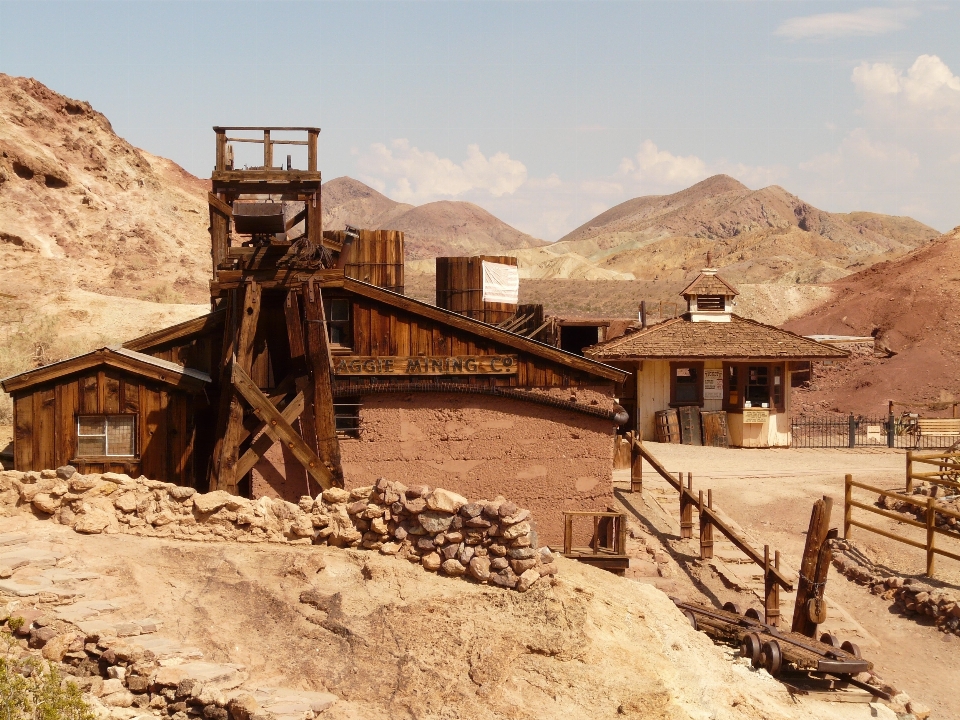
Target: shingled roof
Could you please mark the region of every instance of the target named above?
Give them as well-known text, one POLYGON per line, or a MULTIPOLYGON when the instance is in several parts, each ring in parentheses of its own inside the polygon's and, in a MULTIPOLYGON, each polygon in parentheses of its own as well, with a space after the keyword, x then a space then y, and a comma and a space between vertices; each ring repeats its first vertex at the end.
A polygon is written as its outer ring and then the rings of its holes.
POLYGON ((848 357, 848 352, 781 329, 732 314, 730 322, 693 322, 682 316, 641 331, 630 334, 584 349, 585 356, 601 361, 608 361, 652 358, 673 359, 759 359, 792 360, 837 359, 848 357))
POLYGON ((735 288, 720 277, 714 271, 708 272, 701 272, 680 294, 685 297, 689 295, 712 295, 735 296, 740 294, 735 288))

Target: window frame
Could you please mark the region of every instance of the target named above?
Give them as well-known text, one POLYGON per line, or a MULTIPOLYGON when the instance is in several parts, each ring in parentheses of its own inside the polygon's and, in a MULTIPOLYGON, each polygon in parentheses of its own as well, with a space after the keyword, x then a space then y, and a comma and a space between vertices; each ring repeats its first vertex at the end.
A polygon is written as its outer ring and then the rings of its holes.
POLYGON ((342 296, 333 296, 326 299, 324 309, 325 320, 327 328, 328 341, 332 349, 343 348, 349 349, 353 347, 354 341, 353 314, 353 303, 351 298, 342 296), (346 319, 333 319, 333 308, 340 303, 344 303, 347 308, 346 319), (334 340, 335 331, 341 335, 340 340, 334 340))
POLYGON ((74 454, 77 459, 102 458, 117 458, 134 459, 139 457, 138 442, 138 415, 133 413, 85 413, 75 415, 76 441, 76 449, 74 454), (111 418, 128 418, 132 419, 131 439, 132 453, 126 454, 110 453, 109 440, 109 422, 111 418), (103 453, 97 454, 81 454, 81 438, 103 438, 103 453), (90 418, 103 419, 103 434, 81 434, 81 420, 90 418))
MULTIPOLYGON (((749 374, 750 368, 766 367, 769 381, 768 386, 769 390, 767 402, 769 410, 781 413, 786 412, 786 393, 790 391, 785 386, 787 379, 787 371, 784 363, 758 362, 723 362, 724 380, 724 392, 723 407, 730 412, 742 412, 749 382, 749 374), (736 403, 731 400, 731 393, 735 389, 737 393, 736 403), (779 377, 780 381, 779 386, 775 381, 779 377)), ((752 405, 753 408, 763 407, 760 405, 752 405)))
POLYGON ((674 361, 670 363, 670 400, 669 407, 674 408, 686 406, 694 406, 703 407, 703 375, 704 363, 701 361, 691 361, 687 362, 679 361, 674 361), (677 369, 688 369, 696 372, 696 380, 694 384, 696 392, 696 400, 690 401, 681 401, 677 400, 677 369))

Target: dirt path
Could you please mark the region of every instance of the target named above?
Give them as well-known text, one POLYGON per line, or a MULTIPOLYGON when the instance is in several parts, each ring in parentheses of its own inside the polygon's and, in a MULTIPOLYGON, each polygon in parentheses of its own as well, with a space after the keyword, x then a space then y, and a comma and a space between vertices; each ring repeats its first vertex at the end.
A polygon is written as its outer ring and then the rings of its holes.
MULTIPOLYGON (((850 473, 858 480, 883 488, 903 488, 905 463, 903 451, 880 449, 859 450, 807 449, 734 450, 648 443, 649 450, 672 472, 693 472, 695 488, 714 489, 714 502, 748 531, 780 550, 791 565, 798 568, 813 501, 826 494, 835 500, 831 525, 843 528, 844 475, 850 473)), ((960 699, 955 690, 960 673, 960 639, 892 612, 889 602, 871 594, 867 590, 832 571, 826 593, 845 609, 871 636, 862 650, 888 682, 930 706, 936 718, 960 718, 960 699)), ((922 551, 855 528, 851 534, 854 544, 872 558, 901 575, 921 577, 925 569, 925 556, 922 551)), ((937 584, 960 588, 960 563, 937 558, 937 584)), ((876 516, 868 516, 864 521, 911 537, 910 528, 876 516)), ((864 492, 858 499, 871 504, 876 498, 864 492)), ((792 613, 792 607, 782 607, 784 614, 792 613)))

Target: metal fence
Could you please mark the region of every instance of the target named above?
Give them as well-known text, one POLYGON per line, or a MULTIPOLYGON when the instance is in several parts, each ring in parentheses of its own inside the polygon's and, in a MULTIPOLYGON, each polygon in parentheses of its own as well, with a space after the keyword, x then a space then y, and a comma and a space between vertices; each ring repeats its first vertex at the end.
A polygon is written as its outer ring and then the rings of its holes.
POLYGON ((833 448, 884 447, 908 449, 934 449, 949 448, 959 439, 955 436, 921 435, 914 419, 894 416, 865 417, 851 414, 846 417, 838 415, 826 416, 797 416, 792 419, 792 446, 799 448, 833 448))

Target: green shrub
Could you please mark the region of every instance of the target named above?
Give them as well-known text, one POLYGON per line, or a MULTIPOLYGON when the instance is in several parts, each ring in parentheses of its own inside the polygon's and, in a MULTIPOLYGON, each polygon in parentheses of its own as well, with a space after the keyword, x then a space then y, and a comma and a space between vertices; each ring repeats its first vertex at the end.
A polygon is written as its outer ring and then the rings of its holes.
POLYGON ((7 649, 6 656, 0 656, 0 720, 95 720, 95 715, 83 699, 79 687, 74 682, 64 682, 57 666, 33 658, 13 659, 11 651, 17 644, 10 634, 4 633, 7 649))

